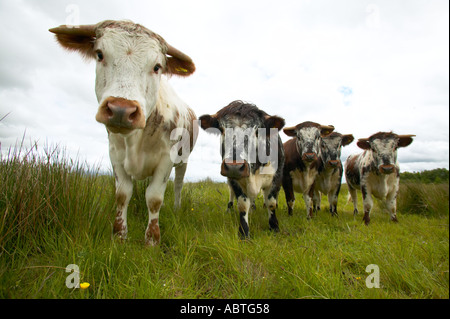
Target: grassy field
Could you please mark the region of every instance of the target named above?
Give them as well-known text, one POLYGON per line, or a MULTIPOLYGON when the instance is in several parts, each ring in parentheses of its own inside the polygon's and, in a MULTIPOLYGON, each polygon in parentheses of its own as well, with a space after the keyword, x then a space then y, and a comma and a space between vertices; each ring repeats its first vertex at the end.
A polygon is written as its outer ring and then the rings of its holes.
POLYGON ((238 236, 238 217, 236 211, 227 212, 228 190, 226 184, 207 181, 185 184, 181 209, 173 210, 173 183, 169 182, 160 216, 161 246, 149 248, 144 246, 144 233, 148 217, 144 198, 145 182, 136 183, 129 210, 129 239, 124 243, 112 237, 112 225, 115 217, 113 177, 99 175, 97 171, 65 158, 64 153, 57 149, 44 151, 45 155, 38 156, 36 150, 29 150, 27 156, 14 151, 2 159, 0 166, 0 298, 327 298, 449 298, 449 184, 402 184, 398 205, 399 224, 390 222, 388 214, 377 204, 374 209, 370 226, 362 224, 362 215, 353 218, 351 203, 347 203, 347 188, 343 186, 338 206, 339 218, 331 217, 327 211, 327 199, 323 196, 322 209, 313 220, 307 221, 302 197, 298 194, 293 217, 289 217, 283 192, 281 192, 277 214, 281 230, 278 234, 269 231, 267 214, 260 196, 256 202, 257 209, 249 215, 251 240, 241 241, 238 236), (66 267, 69 263, 79 265, 81 282, 90 282, 88 289, 70 289, 66 287, 66 267), (380 288, 366 288, 366 266, 376 264, 380 272, 380 288))

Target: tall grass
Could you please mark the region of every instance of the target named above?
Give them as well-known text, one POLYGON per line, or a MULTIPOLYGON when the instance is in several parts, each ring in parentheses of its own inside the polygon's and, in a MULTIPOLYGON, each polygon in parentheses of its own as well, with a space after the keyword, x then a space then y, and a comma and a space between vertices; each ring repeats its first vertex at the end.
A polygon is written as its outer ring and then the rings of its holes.
POLYGON ((408 182, 401 184, 398 199, 398 206, 403 213, 418 214, 429 216, 434 216, 449 215, 449 183, 431 184, 426 184, 420 183, 408 182))
POLYGON ((0 160, 0 298, 449 298, 449 241, 448 185, 402 185, 398 203, 399 223, 392 223, 380 205, 375 207, 370 227, 363 226, 362 216, 354 217, 352 204, 346 202, 347 189, 344 184, 338 206, 339 218, 332 217, 326 212, 327 199, 323 198, 323 210, 312 220, 308 222, 302 200, 298 193, 293 216, 289 216, 282 191, 277 213, 281 232, 275 233, 269 231, 267 213, 261 196, 256 199, 256 208, 249 216, 251 239, 243 242, 238 236, 238 212, 227 212, 228 189, 226 184, 207 181, 185 184, 181 209, 173 208, 173 183, 169 181, 160 215, 161 243, 158 247, 144 247, 144 234, 148 218, 144 195, 147 182, 137 182, 129 207, 128 238, 124 243, 112 237, 112 224, 114 220, 114 177, 101 175, 98 170, 68 159, 61 148, 56 147, 39 150, 35 146, 25 151, 20 147, 12 150, 0 160), (65 266, 76 263, 80 268, 81 280, 92 284, 87 290, 67 289, 65 266), (380 289, 368 289, 365 284, 366 268, 370 263, 380 266, 380 289))
POLYGON ((20 146, 10 150, 7 156, 0 161, 0 210, 2 214, 0 218, 0 256, 4 254, 12 255, 20 248, 27 248, 44 252, 49 239, 62 236, 71 241, 76 239, 75 233, 79 231, 74 225, 85 230, 95 237, 105 232, 112 207, 110 194, 114 187, 111 183, 111 179, 106 176, 100 176, 98 168, 91 169, 77 161, 68 160, 63 150, 58 147, 46 148, 41 153, 35 145, 26 151, 20 146))

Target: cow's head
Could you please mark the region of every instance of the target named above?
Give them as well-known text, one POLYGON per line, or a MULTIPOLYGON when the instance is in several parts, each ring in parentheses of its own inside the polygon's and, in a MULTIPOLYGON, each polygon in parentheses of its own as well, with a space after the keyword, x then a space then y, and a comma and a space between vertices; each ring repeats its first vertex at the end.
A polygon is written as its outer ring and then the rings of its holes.
POLYGON ((247 177, 259 167, 263 164, 267 164, 268 161, 261 160, 260 152, 264 147, 264 151, 274 157, 274 152, 278 152, 278 131, 284 126, 285 122, 283 118, 269 115, 252 104, 247 104, 240 101, 234 101, 213 115, 204 115, 199 118, 202 128, 208 132, 221 135, 221 153, 222 157, 221 174, 229 178, 238 179, 247 177))
POLYGON ((329 135, 322 138, 320 144, 321 151, 321 155, 323 162, 326 167, 337 167, 341 165, 340 156, 341 158, 341 151, 342 147, 350 144, 354 139, 353 135, 349 134, 343 135, 337 132, 334 132, 329 135))
POLYGON ((105 124, 110 132, 127 134, 136 129, 143 129, 149 116, 155 107, 159 96, 160 79, 162 74, 187 76, 195 72, 195 65, 189 57, 166 43, 163 38, 142 26, 129 21, 117 21, 107 20, 94 25, 83 25, 78 27, 62 26, 48 30, 56 34, 56 38, 60 45, 66 49, 78 52, 88 59, 93 59, 97 60, 95 89, 99 106, 96 121, 105 124))
POLYGON ((332 125, 321 125, 317 123, 307 121, 297 125, 293 127, 287 127, 283 129, 284 133, 289 136, 296 138, 297 148, 300 154, 303 161, 307 163, 310 163, 318 159, 319 154, 320 150, 320 145, 321 137, 325 137, 333 132, 334 128, 332 125))
POLYGON ((362 138, 358 140, 357 145, 362 149, 370 151, 373 158, 373 162, 381 173, 386 174, 390 174, 395 172, 395 168, 397 161, 397 149, 400 147, 405 147, 412 143, 414 135, 398 135, 391 132, 379 132, 367 138, 362 138))

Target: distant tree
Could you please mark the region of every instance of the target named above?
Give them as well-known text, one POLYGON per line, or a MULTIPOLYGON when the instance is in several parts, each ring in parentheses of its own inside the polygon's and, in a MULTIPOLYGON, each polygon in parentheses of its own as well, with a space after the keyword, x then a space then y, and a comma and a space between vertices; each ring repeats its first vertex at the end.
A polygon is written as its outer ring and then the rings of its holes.
POLYGON ((411 182, 432 183, 436 184, 445 183, 449 183, 449 170, 442 168, 437 168, 439 169, 427 170, 420 172, 406 172, 400 173, 400 180, 403 182, 411 182))

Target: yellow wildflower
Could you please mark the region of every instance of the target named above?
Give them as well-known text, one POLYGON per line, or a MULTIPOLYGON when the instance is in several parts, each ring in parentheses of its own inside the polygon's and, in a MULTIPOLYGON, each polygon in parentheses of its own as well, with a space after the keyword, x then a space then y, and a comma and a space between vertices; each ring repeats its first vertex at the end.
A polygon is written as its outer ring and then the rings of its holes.
POLYGON ((86 289, 91 285, 87 282, 83 282, 85 283, 81 283, 80 286, 81 289, 86 289))

